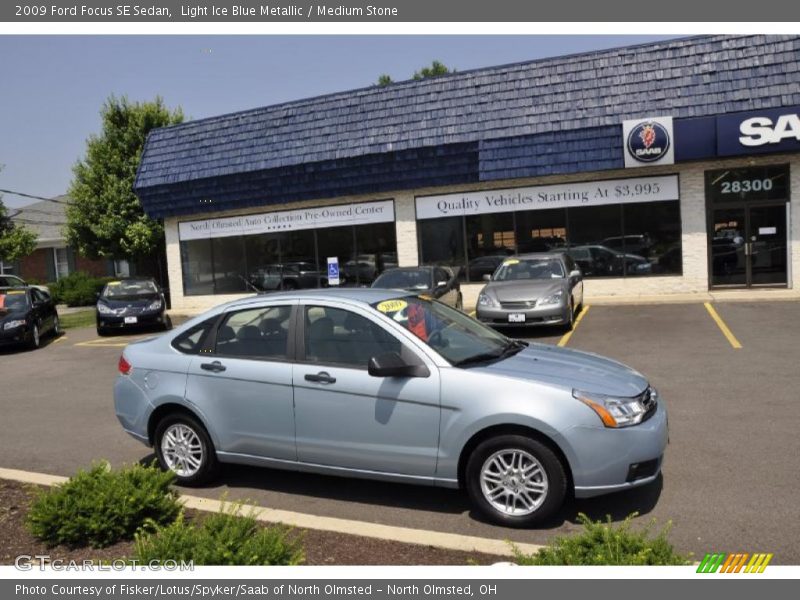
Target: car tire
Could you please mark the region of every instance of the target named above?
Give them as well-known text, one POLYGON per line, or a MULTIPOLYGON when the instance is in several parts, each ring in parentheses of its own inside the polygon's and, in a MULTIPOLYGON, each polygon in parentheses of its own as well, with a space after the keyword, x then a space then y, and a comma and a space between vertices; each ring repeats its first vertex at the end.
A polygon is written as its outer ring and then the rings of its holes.
POLYGON ((468 494, 474 507, 494 523, 510 527, 530 527, 544 522, 560 509, 566 496, 568 478, 564 465, 552 449, 538 440, 522 435, 502 435, 482 441, 470 455, 465 472, 465 482, 468 494), (508 461, 516 456, 518 468, 510 468, 508 461), (508 490, 519 490, 519 495, 508 490), (507 465, 504 472, 501 465, 507 465), (507 500, 512 503, 508 509, 507 500), (489 500, 494 495, 494 502, 489 500))
POLYGON ((164 330, 167 331, 171 330, 173 328, 173 324, 169 315, 165 315, 164 326, 164 330))
POLYGON ((41 345, 41 338, 39 326, 36 322, 32 326, 30 338, 28 342, 28 348, 32 350, 38 349, 41 345))
POLYGON ((575 317, 575 309, 574 305, 571 300, 568 309, 568 319, 564 326, 564 330, 567 332, 572 331, 574 327, 575 317))
POLYGON ((199 485, 213 479, 218 469, 218 463, 215 449, 205 428, 193 417, 179 412, 164 417, 157 425, 154 436, 154 447, 160 467, 166 471, 172 471, 175 475, 177 484, 187 486, 199 485), (192 456, 197 464, 183 457, 192 456))
POLYGON ((56 315, 54 318, 53 326, 52 331, 52 338, 56 338, 60 336, 62 332, 59 317, 56 315))

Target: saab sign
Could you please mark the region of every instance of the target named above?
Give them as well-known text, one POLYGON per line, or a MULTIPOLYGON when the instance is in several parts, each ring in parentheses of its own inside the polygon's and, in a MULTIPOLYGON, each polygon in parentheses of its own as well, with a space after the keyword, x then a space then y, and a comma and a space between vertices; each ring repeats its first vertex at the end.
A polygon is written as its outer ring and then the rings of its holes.
POLYGON ((789 107, 781 109, 773 109, 717 116, 717 154, 723 156, 775 152, 800 151, 800 107, 789 107))
POLYGON ((635 167, 662 164, 674 164, 673 128, 672 117, 654 117, 645 119, 627 120, 623 122, 624 153, 625 167, 635 167))

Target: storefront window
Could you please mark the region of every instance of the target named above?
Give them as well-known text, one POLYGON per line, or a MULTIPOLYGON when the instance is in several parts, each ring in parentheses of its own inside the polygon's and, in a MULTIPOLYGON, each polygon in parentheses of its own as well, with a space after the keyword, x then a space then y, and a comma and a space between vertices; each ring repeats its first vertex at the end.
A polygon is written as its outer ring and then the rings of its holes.
POLYGON ((540 252, 561 249, 567 245, 566 222, 566 209, 549 209, 543 210, 521 211, 515 214, 517 248, 519 253, 540 252))
POLYGON ((184 291, 185 295, 197 295, 214 294, 214 275, 211 248, 211 239, 199 239, 197 240, 184 241, 180 243, 184 291))
POLYGON ((623 221, 625 234, 622 240, 624 246, 620 250, 628 256, 637 257, 626 262, 626 276, 654 274, 680 274, 682 270, 680 209, 678 202, 623 204, 623 221))
POLYGON ((417 221, 420 244, 420 263, 424 265, 442 265, 451 267, 460 279, 466 279, 466 260, 463 227, 463 217, 447 217, 417 221))
POLYGON ((465 217, 468 267, 467 272, 468 281, 480 281, 482 276, 482 261, 494 256, 499 260, 515 253, 514 215, 510 213, 499 213, 497 214, 484 214, 465 217))
POLYGON ((398 267, 398 261, 396 247, 396 235, 394 223, 381 223, 370 226, 355 226, 358 266, 358 277, 359 285, 370 285, 384 269, 398 267))
POLYGON ((327 259, 331 257, 337 257, 340 268, 340 286, 354 287, 358 282, 358 272, 353 227, 346 226, 317 230, 318 258, 319 263, 324 270, 324 276, 327 277, 327 259))
POLYGON ((570 249, 569 253, 578 264, 587 277, 618 277, 624 275, 625 261, 622 250, 622 236, 621 205, 605 205, 601 206, 584 207, 568 210, 568 240, 570 249))
POLYGON ((246 281, 246 266, 243 237, 238 236, 233 237, 212 238, 212 253, 214 268, 214 293, 221 294, 241 293, 247 291, 248 287, 246 281))

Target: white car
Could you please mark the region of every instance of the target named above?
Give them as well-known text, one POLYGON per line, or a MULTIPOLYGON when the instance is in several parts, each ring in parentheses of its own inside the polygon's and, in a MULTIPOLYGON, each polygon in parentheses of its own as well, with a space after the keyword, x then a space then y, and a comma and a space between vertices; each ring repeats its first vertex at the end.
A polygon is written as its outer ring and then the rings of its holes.
MULTIPOLYGON (((19 277, 6 274, 8 275, 0 275, 0 287, 28 287, 30 285, 19 277)), ((31 284, 30 286, 40 290, 49 295, 50 295, 50 291, 47 286, 31 284)))

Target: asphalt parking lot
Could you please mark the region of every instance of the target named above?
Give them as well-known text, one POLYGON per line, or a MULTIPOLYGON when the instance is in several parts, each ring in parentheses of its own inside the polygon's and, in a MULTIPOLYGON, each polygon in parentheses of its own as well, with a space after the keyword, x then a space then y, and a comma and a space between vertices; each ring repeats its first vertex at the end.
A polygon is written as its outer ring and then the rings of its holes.
MULTIPOLYGON (((800 434, 800 304, 796 301, 763 301, 705 304, 618 306, 589 306, 570 338, 554 330, 513 331, 514 336, 605 354, 646 373, 670 407, 670 441, 661 480, 645 488, 589 500, 572 501, 547 527, 534 530, 510 530, 487 524, 471 513, 466 498, 456 491, 385 483, 342 479, 245 467, 227 468, 219 484, 191 492, 217 499, 226 490, 231 499, 245 498, 264 506, 319 515, 542 544, 557 534, 575 531, 579 511, 598 519, 610 514, 616 521, 637 510, 640 521, 673 522, 670 538, 679 549, 701 556, 706 552, 774 552, 773 563, 800 564, 800 523, 798 519, 800 434)), ((129 336, 97 338, 93 328, 74 330, 34 352, 0 350, 0 466, 66 476, 100 458, 119 464, 152 459, 152 452, 123 433, 115 418, 111 395, 117 360, 129 336)))

